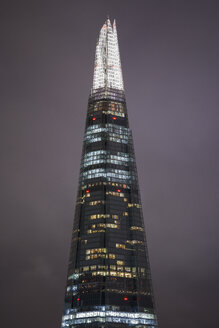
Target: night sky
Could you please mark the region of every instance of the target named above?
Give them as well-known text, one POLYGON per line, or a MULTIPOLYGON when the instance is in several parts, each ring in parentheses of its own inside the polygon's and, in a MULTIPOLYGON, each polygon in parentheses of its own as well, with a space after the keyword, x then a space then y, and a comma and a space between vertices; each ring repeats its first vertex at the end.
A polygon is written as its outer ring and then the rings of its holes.
POLYGON ((0 3, 0 35, 1 116, 0 120, 1 142, 1 230, 0 291, 1 305, 0 326, 10 328, 59 328, 63 304, 71 235, 88 98, 92 80, 96 39, 108 14, 112 20, 116 17, 130 125, 133 133, 155 297, 160 328, 219 328, 219 305, 219 219, 218 215, 219 173, 218 129, 219 125, 218 101, 219 85, 219 1, 143 0, 110 0, 106 1, 88 0, 52 0, 22 1, 5 0, 0 3))

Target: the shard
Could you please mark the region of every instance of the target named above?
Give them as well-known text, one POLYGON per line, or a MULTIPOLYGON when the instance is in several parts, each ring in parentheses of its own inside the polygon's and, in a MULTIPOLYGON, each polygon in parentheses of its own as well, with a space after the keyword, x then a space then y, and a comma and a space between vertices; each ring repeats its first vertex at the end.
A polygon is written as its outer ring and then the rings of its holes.
POLYGON ((67 280, 64 311, 62 319, 62 327, 77 328, 93 327, 98 328, 119 328, 132 327, 141 328, 146 327, 157 328, 157 321, 154 306, 149 262, 148 258, 144 224, 133 145, 132 134, 129 127, 116 28, 115 21, 112 26, 108 18, 100 32, 96 47, 96 51, 93 84, 89 98, 78 189, 67 280))

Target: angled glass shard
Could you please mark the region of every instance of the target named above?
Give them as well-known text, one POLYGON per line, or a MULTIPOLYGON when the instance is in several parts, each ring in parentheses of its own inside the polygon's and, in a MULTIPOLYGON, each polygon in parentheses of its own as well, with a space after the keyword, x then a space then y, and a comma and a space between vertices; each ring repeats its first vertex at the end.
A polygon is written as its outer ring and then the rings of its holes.
POLYGON ((132 134, 129 127, 116 28, 115 21, 112 26, 108 18, 101 30, 96 49, 93 85, 89 99, 80 172, 79 184, 73 229, 66 290, 64 311, 62 319, 62 327, 77 328, 125 328, 130 327, 143 328, 157 328, 157 322, 153 300, 151 277, 146 241, 133 145, 132 134))
POLYGON ((122 74, 118 42, 116 26, 115 20, 112 27, 109 18, 106 22, 103 26, 100 32, 99 38, 97 42, 96 50, 95 63, 93 83, 93 93, 96 89, 107 87, 119 90, 124 90, 122 74))

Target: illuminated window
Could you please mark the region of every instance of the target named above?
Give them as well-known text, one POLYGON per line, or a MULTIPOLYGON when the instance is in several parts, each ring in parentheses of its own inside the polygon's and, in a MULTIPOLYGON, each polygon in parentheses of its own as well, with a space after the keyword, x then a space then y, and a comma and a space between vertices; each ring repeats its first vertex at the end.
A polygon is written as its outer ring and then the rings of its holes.
POLYGON ((96 225, 92 225, 92 228, 96 228, 97 227, 98 228, 100 227, 104 228, 108 228, 117 229, 119 226, 116 224, 111 224, 107 223, 107 224, 104 223, 100 223, 96 225))
POLYGON ((144 245, 144 242, 143 241, 135 240, 127 240, 126 243, 133 245, 137 244, 144 245))
POLYGON ((121 266, 117 266, 117 271, 123 271, 123 267, 121 266))
POLYGON ((116 248, 118 248, 125 249, 125 245, 123 244, 116 243, 116 248))
POLYGON ((106 224, 106 228, 118 229, 120 227, 116 224, 106 224))
POLYGON ((113 271, 110 271, 110 275, 113 276, 117 276, 117 272, 113 271))
POLYGON ((89 271, 89 266, 85 266, 87 267, 83 267, 83 271, 89 271))
POLYGON ((102 229, 98 230, 92 230, 91 229, 87 230, 87 233, 90 234, 101 233, 105 233, 105 230, 102 229))
POLYGON ((108 256, 107 251, 107 249, 105 248, 96 248, 98 249, 94 249, 86 250, 86 254, 90 254, 91 255, 86 255, 86 260, 91 260, 99 258, 104 258, 115 259, 115 254, 110 253, 108 256))
POLYGON ((93 219, 98 219, 105 218, 103 219, 110 218, 110 214, 95 214, 93 215, 92 216, 91 214, 90 219, 95 220, 93 219))
MULTIPOLYGON (((155 321, 156 317, 155 315, 149 312, 145 313, 146 312, 125 312, 113 311, 111 310, 107 311, 104 309, 92 311, 82 312, 71 312, 70 314, 66 314, 63 318, 64 322, 66 322, 66 326, 69 326, 69 321, 70 319, 72 324, 82 324, 98 322, 113 322, 123 324, 130 326, 134 326, 139 325, 146 327, 147 326, 153 327, 157 326, 155 321)), ((128 302, 128 297, 124 295, 123 300, 128 302)), ((114 292, 119 290, 113 289, 107 289, 107 291, 112 291, 114 292)), ((102 274, 102 272, 97 272, 98 274, 102 274)), ((78 302, 80 299, 78 296, 77 298, 78 302)))
POLYGON ((107 249, 105 248, 96 248, 94 249, 88 249, 86 250, 86 254, 103 253, 106 253, 107 251, 107 249))
POLYGON ((113 179, 114 180, 123 182, 128 181, 137 179, 136 178, 135 173, 133 172, 122 170, 111 168, 106 169, 104 168, 99 168, 97 169, 93 169, 86 171, 81 172, 81 176, 82 180, 87 179, 87 180, 91 179, 100 178, 105 178, 110 181, 113 179))
POLYGON ((139 204, 134 203, 130 203, 129 202, 128 207, 132 207, 141 208, 141 205, 139 204))
MULTIPOLYGON (((93 214, 95 215, 91 215, 90 218, 91 220, 102 219, 109 219, 111 215, 109 214, 93 214)), ((118 228, 118 226, 108 224, 104 224, 104 226, 102 223, 95 225, 92 225, 92 228, 99 227, 105 227, 118 228)), ((117 220, 119 219, 118 215, 112 215, 112 219, 117 220)))
POLYGON ((90 197, 90 193, 86 193, 86 194, 80 197, 78 197, 78 201, 77 204, 84 204, 85 200, 86 197, 90 197))
POLYGON ((109 195, 119 197, 124 197, 124 194, 122 193, 112 191, 108 191, 107 190, 106 195, 109 195))
POLYGON ((108 111, 103 111, 104 114, 112 114, 110 115, 115 114, 120 117, 125 117, 125 114, 123 113, 119 113, 121 112, 110 110, 106 110, 108 111))
POLYGON ((130 230, 139 231, 143 231, 145 230, 141 227, 136 226, 132 226, 131 225, 130 230))
POLYGON ((93 201, 89 202, 89 205, 93 206, 103 204, 106 202, 103 200, 96 200, 98 201, 93 201))
MULTIPOLYGON (((82 163, 82 167, 86 167, 90 165, 94 165, 104 163, 115 164, 129 166, 130 162, 134 161, 133 157, 129 154, 121 152, 117 152, 116 154, 112 155, 109 151, 103 150, 98 150, 96 151, 92 151, 85 154, 82 163)), ((96 130, 92 130, 86 134, 85 139, 89 142, 96 142, 101 140, 101 135, 96 134, 96 133, 91 135, 91 133, 98 132, 104 132, 105 130, 97 125, 92 127, 96 127, 96 130)), ((116 137, 115 135, 111 135, 111 137, 116 137)), ((120 136, 118 141, 120 142, 120 136)))
POLYGON ((106 258, 106 255, 104 254, 94 254, 90 255, 90 257, 91 261, 93 259, 102 258, 106 258))
POLYGON ((103 270, 108 270, 108 266, 102 265, 98 265, 98 269, 103 270))
POLYGON ((121 272, 110 269, 113 271, 103 271, 97 270, 99 271, 93 271, 92 274, 94 276, 99 275, 103 276, 107 276, 109 275, 114 277, 118 277, 131 278, 136 277, 136 274, 129 273, 125 272, 121 272))

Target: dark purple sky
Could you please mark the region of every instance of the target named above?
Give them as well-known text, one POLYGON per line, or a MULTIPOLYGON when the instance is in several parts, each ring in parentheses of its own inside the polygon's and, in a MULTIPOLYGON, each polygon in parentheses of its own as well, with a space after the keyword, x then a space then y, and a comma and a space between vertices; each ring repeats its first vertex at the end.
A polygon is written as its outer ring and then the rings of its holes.
POLYGON ((117 19, 120 48, 130 122, 133 132, 137 162, 157 309, 161 328, 219 328, 219 258, 218 254, 219 224, 218 210, 219 178, 219 115, 218 111, 219 67, 219 1, 133 0, 88 1, 60 0, 15 1, 5 0, 0 3, 0 26, 1 126, 1 239, 1 280, 0 296, 2 302, 0 320, 1 327, 14 328, 59 328, 63 302, 74 209, 88 97, 92 81, 95 45, 99 31, 107 16, 117 19))

